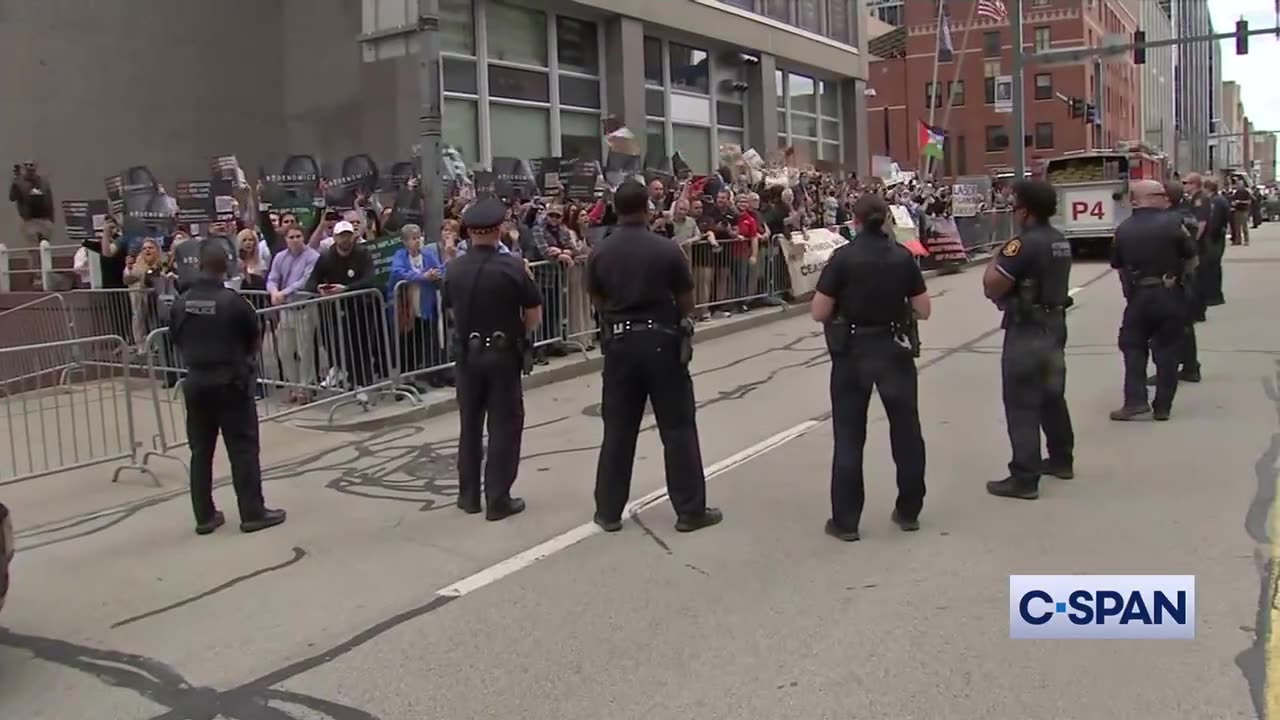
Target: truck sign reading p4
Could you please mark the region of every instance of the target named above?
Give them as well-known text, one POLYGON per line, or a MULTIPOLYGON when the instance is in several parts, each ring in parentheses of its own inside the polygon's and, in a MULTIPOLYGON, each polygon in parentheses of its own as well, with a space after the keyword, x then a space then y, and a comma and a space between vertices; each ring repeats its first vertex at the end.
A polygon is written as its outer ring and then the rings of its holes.
POLYGON ((1071 204, 1071 218, 1073 222, 1085 216, 1090 216, 1102 222, 1106 218, 1102 201, 1096 201, 1091 204, 1087 201, 1073 201, 1071 204))

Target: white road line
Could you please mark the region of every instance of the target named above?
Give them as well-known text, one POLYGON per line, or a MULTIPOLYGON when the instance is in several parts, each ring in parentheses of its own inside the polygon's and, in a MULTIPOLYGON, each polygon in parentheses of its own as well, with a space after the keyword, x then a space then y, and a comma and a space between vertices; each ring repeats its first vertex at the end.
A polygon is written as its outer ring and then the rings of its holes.
POLYGON ((1076 287, 1070 289, 1068 295, 1073 297, 1084 289, 1083 287, 1076 287))
MULTIPOLYGON (((556 553, 603 532, 594 522, 589 522, 552 538, 437 591, 437 595, 449 597, 461 597, 498 581, 556 553)), ((818 420, 808 420, 774 435, 704 469, 705 476, 708 480, 744 464, 801 436, 820 424, 818 420)), ((632 517, 650 506, 663 502, 667 497, 667 490, 663 487, 630 503, 624 512, 624 517, 632 517)))

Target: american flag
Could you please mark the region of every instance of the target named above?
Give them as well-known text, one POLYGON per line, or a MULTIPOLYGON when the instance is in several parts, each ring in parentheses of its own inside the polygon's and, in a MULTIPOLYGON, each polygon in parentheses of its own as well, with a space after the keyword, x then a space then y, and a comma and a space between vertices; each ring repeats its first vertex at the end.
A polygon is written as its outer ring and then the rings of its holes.
POLYGON ((1000 22, 1008 20, 1008 12, 1003 0, 977 0, 976 14, 1000 22))

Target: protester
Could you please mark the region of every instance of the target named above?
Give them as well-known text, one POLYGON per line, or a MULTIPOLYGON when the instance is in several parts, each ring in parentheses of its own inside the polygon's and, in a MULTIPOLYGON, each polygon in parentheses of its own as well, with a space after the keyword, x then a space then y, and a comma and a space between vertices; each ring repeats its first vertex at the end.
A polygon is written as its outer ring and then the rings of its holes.
MULTIPOLYGON (((322 311, 322 340, 339 371, 338 375, 346 374, 352 390, 360 391, 373 383, 381 356, 373 342, 381 337, 381 308, 371 306, 369 296, 363 296, 325 305, 322 311)), ((365 247, 356 243, 356 229, 346 220, 336 223, 334 230, 334 244, 321 254, 306 285, 307 291, 329 297, 374 288, 376 277, 373 257, 365 247)), ((338 384, 344 380, 333 378, 338 384)))
MULTIPOLYGON (((316 314, 312 306, 283 310, 278 316, 279 321, 275 331, 275 348, 283 379, 292 386, 288 400, 294 403, 305 403, 311 400, 311 392, 305 388, 316 381, 314 342, 316 327, 316 314)), ((273 258, 266 285, 270 304, 274 306, 285 305, 298 299, 310 277, 319 258, 319 253, 305 244, 303 228, 291 223, 284 231, 285 249, 273 258)))
MULTIPOLYGON (((391 261, 390 280, 387 293, 395 314, 397 331, 399 335, 399 368, 402 374, 408 375, 424 369, 436 367, 445 364, 444 346, 437 328, 437 291, 445 278, 445 267, 434 246, 424 246, 421 228, 414 223, 402 227, 400 234, 404 247, 396 251, 391 261)), ((427 381, 436 388, 444 384, 439 373, 433 373, 427 381)))
POLYGON ((27 161, 13 166, 13 176, 9 192, 9 200, 14 203, 21 221, 20 230, 24 242, 31 247, 38 246, 41 240, 52 241, 55 206, 52 190, 47 180, 39 174, 36 162, 27 161))

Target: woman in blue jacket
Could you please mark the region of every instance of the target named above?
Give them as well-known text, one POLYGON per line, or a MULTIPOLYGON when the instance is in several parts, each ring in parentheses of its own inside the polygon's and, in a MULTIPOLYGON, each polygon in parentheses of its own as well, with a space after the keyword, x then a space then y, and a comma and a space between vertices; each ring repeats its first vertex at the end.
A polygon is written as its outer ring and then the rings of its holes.
MULTIPOLYGON (((414 224, 407 224, 400 230, 404 247, 395 253, 391 261, 389 286, 386 291, 395 316, 395 327, 398 333, 400 370, 404 376, 410 377, 416 372, 445 364, 447 360, 444 349, 443 334, 438 326, 439 308, 437 291, 444 281, 445 267, 434 244, 424 247, 422 229, 414 224)), ((437 374, 433 373, 428 379, 437 388, 437 374)))

